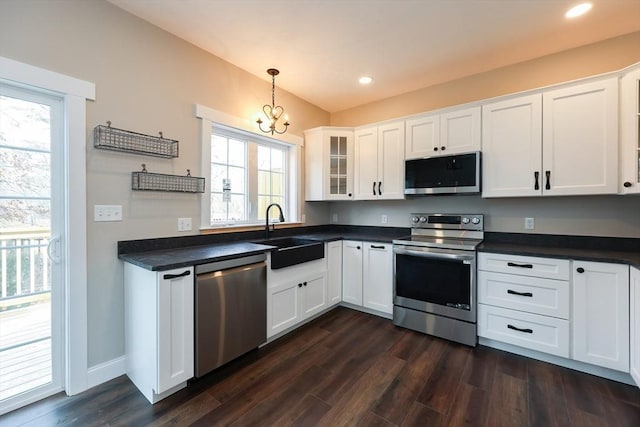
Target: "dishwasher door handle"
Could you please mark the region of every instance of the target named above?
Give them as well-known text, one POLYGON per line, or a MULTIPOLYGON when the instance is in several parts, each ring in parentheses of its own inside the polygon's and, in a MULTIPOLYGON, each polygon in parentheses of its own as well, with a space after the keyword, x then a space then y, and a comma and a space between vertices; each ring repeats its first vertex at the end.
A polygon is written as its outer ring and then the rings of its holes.
POLYGON ((191 272, 190 270, 187 270, 182 273, 176 274, 165 274, 163 277, 164 280, 169 280, 178 278, 188 276, 192 273, 191 272))

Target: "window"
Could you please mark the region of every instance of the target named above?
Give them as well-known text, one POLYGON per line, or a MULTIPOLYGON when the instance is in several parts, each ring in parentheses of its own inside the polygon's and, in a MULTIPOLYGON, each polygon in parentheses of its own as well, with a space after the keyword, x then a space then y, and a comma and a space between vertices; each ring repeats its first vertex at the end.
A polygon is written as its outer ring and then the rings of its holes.
MULTIPOLYGON (((266 209, 272 203, 277 203, 282 207, 286 220, 293 220, 288 188, 289 176, 288 168, 290 148, 287 144, 228 127, 216 125, 212 129, 210 145, 210 226, 217 226, 239 224, 256 224, 264 222, 266 209)), ((270 221, 278 221, 279 211, 273 208, 270 212, 270 221)))

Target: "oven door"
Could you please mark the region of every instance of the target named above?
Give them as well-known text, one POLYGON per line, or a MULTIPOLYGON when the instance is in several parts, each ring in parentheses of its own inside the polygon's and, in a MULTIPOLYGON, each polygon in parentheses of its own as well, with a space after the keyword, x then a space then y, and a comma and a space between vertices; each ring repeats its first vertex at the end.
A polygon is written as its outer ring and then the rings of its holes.
POLYGON ((476 251, 455 250, 396 245, 394 249, 394 305, 475 323, 476 319, 476 251))

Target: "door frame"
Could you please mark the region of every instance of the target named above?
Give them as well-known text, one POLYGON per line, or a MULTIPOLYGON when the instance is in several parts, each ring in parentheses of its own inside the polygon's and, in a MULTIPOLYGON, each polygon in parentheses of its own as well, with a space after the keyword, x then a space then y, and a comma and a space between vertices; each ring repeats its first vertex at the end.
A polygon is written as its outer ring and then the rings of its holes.
POLYGON ((63 171, 63 187, 65 235, 60 237, 63 241, 64 254, 61 258, 64 280, 64 373, 63 383, 65 391, 69 396, 88 389, 87 304, 86 177, 86 100, 95 100, 95 84, 0 56, 0 81, 6 84, 54 94, 62 98, 64 107, 63 130, 64 134, 63 171))

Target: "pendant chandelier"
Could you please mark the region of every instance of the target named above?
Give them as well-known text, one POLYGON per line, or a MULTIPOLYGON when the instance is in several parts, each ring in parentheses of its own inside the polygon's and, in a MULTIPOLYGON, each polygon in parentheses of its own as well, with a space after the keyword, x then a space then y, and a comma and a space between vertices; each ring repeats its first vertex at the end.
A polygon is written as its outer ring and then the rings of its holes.
POLYGON ((260 116, 256 121, 261 131, 265 133, 278 134, 284 134, 290 124, 287 116, 285 113, 283 126, 278 130, 276 126, 278 121, 284 112, 284 107, 275 105, 275 76, 279 74, 279 70, 270 67, 267 71, 267 73, 272 76, 272 101, 271 105, 265 104, 262 108, 268 122, 268 126, 266 129, 262 127, 263 121, 260 116))

